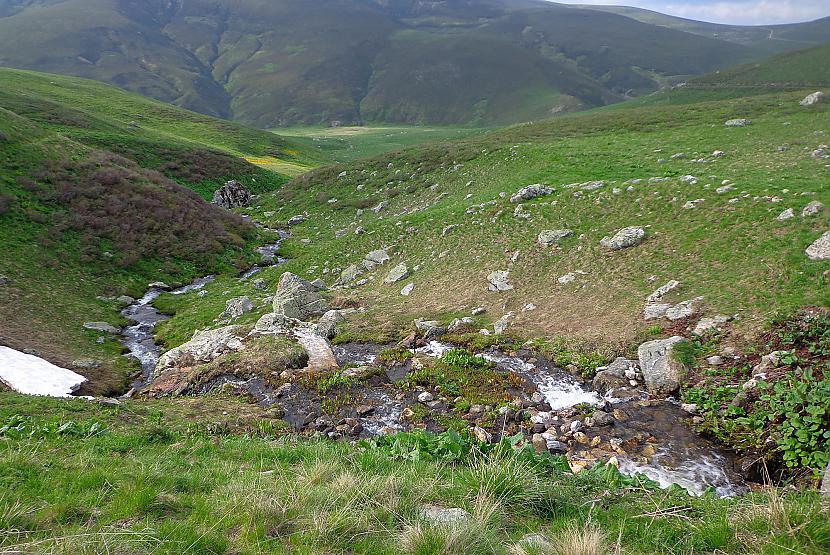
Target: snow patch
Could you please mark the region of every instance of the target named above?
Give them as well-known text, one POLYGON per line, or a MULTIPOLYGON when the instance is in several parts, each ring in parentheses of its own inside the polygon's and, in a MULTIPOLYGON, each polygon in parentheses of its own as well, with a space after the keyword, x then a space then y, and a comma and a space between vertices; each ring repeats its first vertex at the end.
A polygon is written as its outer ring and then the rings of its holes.
POLYGON ((55 397, 68 397, 87 381, 86 378, 72 371, 56 366, 41 358, 20 352, 5 346, 0 346, 0 380, 14 390, 24 394, 55 397))

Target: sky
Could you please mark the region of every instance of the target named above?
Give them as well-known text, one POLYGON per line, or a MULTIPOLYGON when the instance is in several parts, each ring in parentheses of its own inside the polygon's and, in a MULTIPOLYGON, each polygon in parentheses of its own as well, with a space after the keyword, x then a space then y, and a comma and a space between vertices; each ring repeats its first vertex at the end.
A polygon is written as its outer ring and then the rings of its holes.
POLYGON ((758 25, 807 21, 830 16, 830 0, 555 0, 562 3, 577 4, 601 4, 634 6, 691 19, 721 23, 749 25, 758 25))

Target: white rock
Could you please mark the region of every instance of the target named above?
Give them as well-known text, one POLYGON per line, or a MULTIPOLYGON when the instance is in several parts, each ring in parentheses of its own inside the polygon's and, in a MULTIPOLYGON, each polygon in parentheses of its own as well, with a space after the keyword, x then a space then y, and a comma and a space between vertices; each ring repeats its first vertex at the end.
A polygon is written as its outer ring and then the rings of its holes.
POLYGON ((826 95, 822 91, 817 91, 806 96, 799 104, 804 107, 808 107, 813 106, 822 102, 826 99, 826 95))
POLYGON ((793 209, 792 208, 788 208, 779 214, 776 218, 776 220, 780 221, 784 221, 795 217, 795 213, 793 209))
POLYGON ((812 201, 806 205, 802 211, 801 214, 802 217, 810 217, 818 214, 824 209, 824 205, 818 201, 812 201))
POLYGON ((401 296, 409 296, 413 291, 415 287, 415 283, 409 283, 402 288, 400 292, 401 296))
POLYGON ((670 292, 676 289, 681 285, 679 281, 675 280, 671 280, 664 285, 660 287, 648 296, 646 300, 648 302, 655 302, 659 300, 664 296, 670 292))
POLYGON ((487 277, 487 280, 489 284, 489 291, 508 291, 514 289, 513 285, 509 283, 509 271, 503 270, 491 272, 487 277))
POLYGON ((817 239, 805 250, 805 254, 812 260, 817 261, 830 260, 830 231, 826 231, 822 236, 817 239))
POLYGON ((645 237, 645 230, 641 227, 632 226, 621 229, 612 237, 604 237, 600 242, 601 246, 613 250, 619 250, 632 247, 640 244, 645 237))

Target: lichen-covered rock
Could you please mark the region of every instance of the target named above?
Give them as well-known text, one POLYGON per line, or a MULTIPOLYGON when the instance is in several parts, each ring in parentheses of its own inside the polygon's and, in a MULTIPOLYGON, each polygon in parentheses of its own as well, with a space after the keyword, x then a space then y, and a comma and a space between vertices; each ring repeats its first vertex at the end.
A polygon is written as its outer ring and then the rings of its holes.
POLYGON ((337 333, 337 325, 345 320, 345 317, 341 311, 337 310, 328 310, 321 318, 317 324, 315 330, 318 335, 327 339, 333 339, 337 333))
POLYGON ((542 247, 549 247, 557 243, 563 239, 570 236, 573 232, 567 229, 560 229, 558 230, 544 230, 539 233, 537 241, 542 247))
POLYGON ((811 217, 816 215, 820 213, 824 209, 824 205, 819 201, 812 201, 806 205, 802 211, 801 214, 802 217, 811 217))
POLYGON ((752 124, 751 120, 743 118, 735 118, 737 119, 732 119, 725 121, 724 125, 728 127, 742 127, 752 124))
POLYGON ((228 352, 235 351, 242 351, 245 347, 241 339, 242 329, 238 326, 228 326, 212 330, 196 331, 191 340, 184 344, 168 351, 161 356, 154 371, 154 376, 158 377, 164 371, 174 367, 189 366, 207 363, 228 352))
POLYGON ((516 203, 525 200, 530 200, 540 196, 544 196, 552 194, 554 190, 552 188, 544 186, 540 184, 534 184, 529 186, 528 186, 521 189, 510 198, 510 203, 516 203))
POLYGON ((251 201, 251 193, 242 185, 237 181, 233 180, 226 182, 226 184, 215 191, 212 203, 228 209, 243 207, 249 205, 251 201))
POLYGON ((673 358, 673 351, 676 345, 684 341, 682 337, 674 336, 670 338, 652 341, 640 345, 638 352, 640 367, 648 389, 651 394, 658 395, 668 395, 679 389, 683 372, 683 366, 673 358))
POLYGON ((830 231, 826 232, 809 246, 805 251, 805 254, 812 260, 817 261, 830 260, 830 231))
POLYGON ((487 280, 489 284, 489 291, 508 291, 514 289, 513 285, 509 283, 509 271, 503 270, 491 272, 487 277, 487 280))
POLYGON ((643 242, 645 235, 645 230, 641 227, 632 226, 621 229, 613 237, 604 237, 600 242, 601 246, 611 250, 619 250, 636 246, 643 242))
POLYGON ((264 334, 287 334, 293 327, 295 322, 285 316, 285 315, 273 313, 269 313, 262 316, 255 325, 255 331, 264 334))
POLYGON ((804 107, 810 107, 825 101, 826 97, 825 93, 818 91, 806 96, 799 104, 804 107))
POLYGON ((388 247, 383 249, 379 249, 372 251, 365 255, 364 260, 374 264, 384 265, 390 258, 388 251, 388 247))
POLYGON ((253 310, 254 306, 253 302, 246 296, 231 299, 226 302, 226 309, 220 316, 221 319, 235 319, 253 310))
POLYGON ((306 321, 313 316, 323 314, 328 307, 327 303, 318 291, 316 287, 306 280, 290 272, 286 272, 281 276, 273 302, 274 312, 290 318, 306 321))
POLYGON ((387 276, 384 280, 384 284, 391 284, 396 283, 405 279, 409 276, 409 271, 407 266, 405 263, 401 263, 392 268, 387 276))

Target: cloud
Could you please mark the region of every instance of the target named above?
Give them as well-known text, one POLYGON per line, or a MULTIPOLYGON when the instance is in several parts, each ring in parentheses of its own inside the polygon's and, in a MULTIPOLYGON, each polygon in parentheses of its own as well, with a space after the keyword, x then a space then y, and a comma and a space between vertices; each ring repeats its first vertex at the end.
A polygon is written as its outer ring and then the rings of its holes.
POLYGON ((758 25, 807 21, 830 16, 830 1, 826 0, 571 0, 567 3, 577 4, 629 5, 696 20, 735 24, 758 25))

